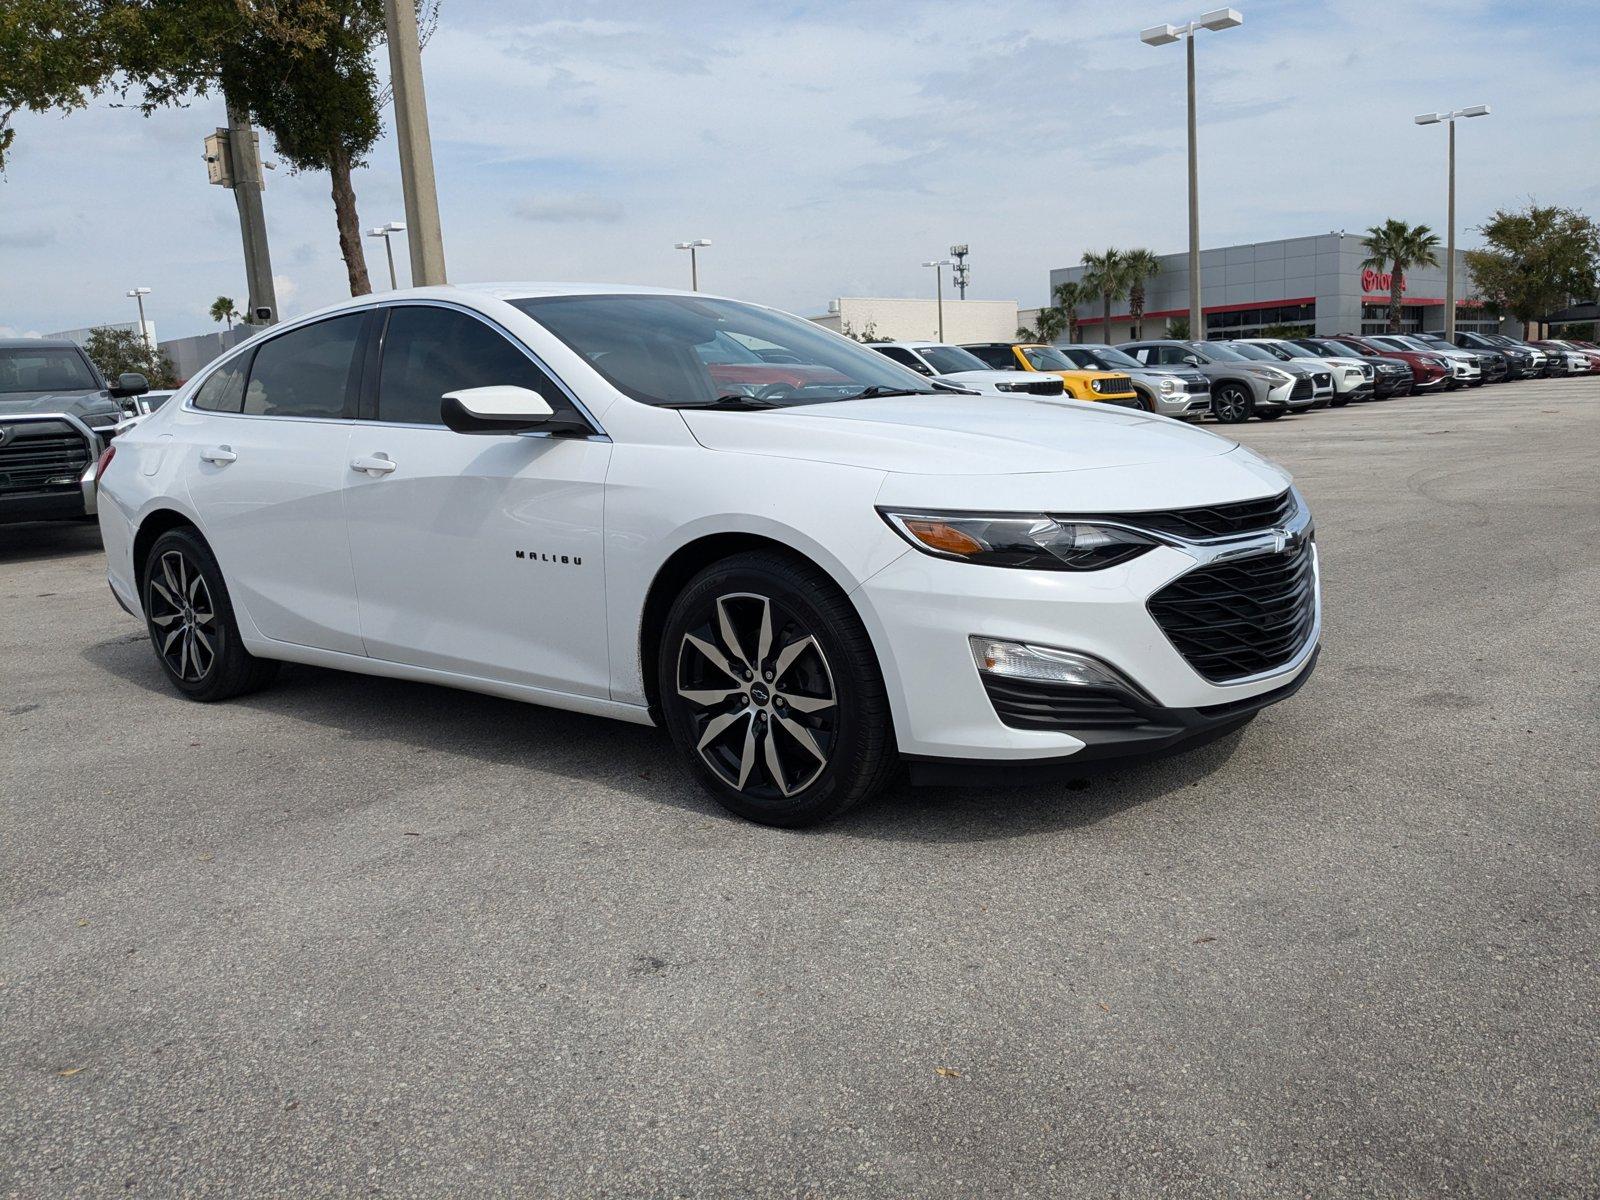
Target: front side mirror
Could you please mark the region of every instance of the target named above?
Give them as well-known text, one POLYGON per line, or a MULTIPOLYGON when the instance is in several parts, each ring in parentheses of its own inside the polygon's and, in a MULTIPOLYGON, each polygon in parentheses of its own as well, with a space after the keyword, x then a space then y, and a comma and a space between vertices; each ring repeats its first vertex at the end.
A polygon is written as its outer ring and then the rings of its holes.
POLYGON ((119 375, 115 384, 108 389, 114 397, 131 397, 141 395, 150 390, 150 386, 146 377, 142 374, 134 372, 124 372, 119 375))
POLYGON ((1203 361, 1198 355, 1188 354, 1182 360, 1185 365, 1193 366, 1197 367, 1203 365, 1203 361))
POLYGON ((574 422, 555 419, 555 411, 544 397, 531 389, 513 385, 493 385, 459 390, 442 395, 441 418, 446 426, 459 434, 511 434, 536 431, 570 435, 588 433, 589 429, 574 422))

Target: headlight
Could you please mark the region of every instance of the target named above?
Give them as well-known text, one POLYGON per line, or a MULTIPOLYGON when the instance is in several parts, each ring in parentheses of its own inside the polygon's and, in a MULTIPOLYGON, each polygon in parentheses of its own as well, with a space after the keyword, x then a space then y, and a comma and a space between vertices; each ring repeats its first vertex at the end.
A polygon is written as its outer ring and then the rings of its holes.
POLYGON ((1261 372, 1268 378, 1277 383, 1293 382, 1296 377, 1291 373, 1272 367, 1264 367, 1261 372))
POLYGON ((1171 377, 1163 377, 1159 382, 1159 390, 1163 393, 1171 393, 1178 390, 1179 386, 1179 381, 1171 377))
POLYGON ((939 557, 983 565, 1014 568, 1078 571, 1100 570, 1128 561, 1161 544, 1154 539, 1133 531, 1086 522, 1059 521, 1046 515, 994 516, 982 514, 880 511, 885 520, 918 550, 939 557))

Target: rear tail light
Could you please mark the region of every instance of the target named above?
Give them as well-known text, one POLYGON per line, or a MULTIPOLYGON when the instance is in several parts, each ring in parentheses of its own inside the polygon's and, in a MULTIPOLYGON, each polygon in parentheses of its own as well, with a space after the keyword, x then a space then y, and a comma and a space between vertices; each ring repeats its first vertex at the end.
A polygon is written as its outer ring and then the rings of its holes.
POLYGON ((97 488, 116 452, 115 444, 107 446, 99 458, 96 469, 95 483, 97 488))

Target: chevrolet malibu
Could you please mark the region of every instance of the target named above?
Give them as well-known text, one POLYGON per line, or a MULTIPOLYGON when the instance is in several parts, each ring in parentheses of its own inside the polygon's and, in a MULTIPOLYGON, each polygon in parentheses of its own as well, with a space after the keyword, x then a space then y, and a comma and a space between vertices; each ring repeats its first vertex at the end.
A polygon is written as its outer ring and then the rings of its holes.
POLYGON ((267 684, 283 660, 441 684, 647 725, 662 724, 689 767, 726 808, 756 821, 795 827, 825 819, 882 789, 905 764, 920 783, 1082 775, 1094 761, 1184 749, 1238 728, 1304 683, 1318 654, 1321 600, 1311 514, 1283 471, 1230 441, 1177 422, 1095 404, 950 393, 855 343, 775 310, 699 294, 574 284, 418 289, 353 300, 267 331, 213 363, 105 450, 99 475, 99 515, 115 599, 145 621, 160 671, 182 695, 216 702, 267 684), (725 338, 790 371, 781 390, 763 375, 741 384, 708 368, 725 338))

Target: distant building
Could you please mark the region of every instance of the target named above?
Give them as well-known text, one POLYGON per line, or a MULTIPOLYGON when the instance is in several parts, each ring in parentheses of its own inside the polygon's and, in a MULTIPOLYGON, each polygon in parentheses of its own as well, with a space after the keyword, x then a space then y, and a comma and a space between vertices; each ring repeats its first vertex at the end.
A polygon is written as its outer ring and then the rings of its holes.
MULTIPOLYGON (((1201 250, 1201 267, 1206 331, 1193 334, 1215 339, 1258 335, 1271 326, 1303 325, 1320 334, 1385 332, 1388 328, 1389 276, 1361 266, 1369 252, 1360 233, 1335 233, 1201 250)), ((1147 281, 1141 337, 1165 337, 1168 319, 1188 317, 1188 253, 1161 255, 1161 272, 1147 281)), ((1413 268, 1405 272, 1401 327, 1407 332, 1442 331, 1444 324, 1444 250, 1438 268, 1413 268)), ((1112 303, 1110 332, 1103 329, 1102 302, 1093 299, 1078 308, 1081 341, 1118 343, 1132 337, 1127 299, 1112 303)), ((1484 311, 1462 251, 1457 252, 1457 329, 1496 332, 1500 322, 1484 311)), ((1050 271, 1050 292, 1063 281, 1081 282, 1086 268, 1075 266, 1050 271)))
POLYGON ((179 381, 185 381, 213 359, 260 331, 261 327, 236 323, 232 328, 168 341, 160 344, 159 348, 168 355, 172 363, 175 376, 179 381))
MULTIPOLYGON (((843 297, 830 303, 828 313, 810 319, 834 331, 859 338, 868 337, 885 340, 939 339, 939 307, 935 299, 843 297)), ((1018 308, 1015 301, 944 299, 943 304, 943 340, 950 343, 1011 340, 1018 326, 1018 308)))
MULTIPOLYGON (((106 322, 99 325, 44 334, 45 338, 70 341, 80 346, 86 345, 89 336, 96 328, 105 328, 137 334, 139 330, 139 322, 135 320, 120 322, 106 322)), ((153 343, 157 342, 155 321, 146 319, 144 326, 147 338, 153 343)))

